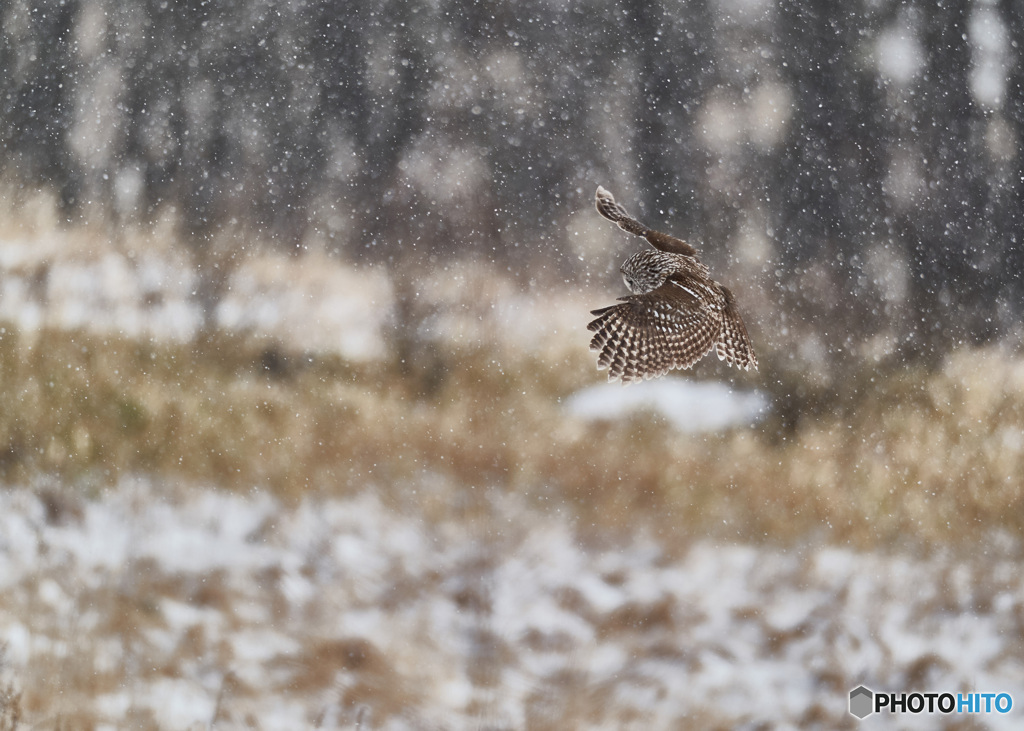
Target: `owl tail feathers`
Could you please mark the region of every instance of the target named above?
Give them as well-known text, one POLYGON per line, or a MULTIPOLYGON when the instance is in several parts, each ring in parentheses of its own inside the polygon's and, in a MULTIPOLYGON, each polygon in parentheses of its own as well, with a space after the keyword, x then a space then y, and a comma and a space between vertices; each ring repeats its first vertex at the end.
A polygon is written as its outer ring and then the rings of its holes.
POLYGON ((621 205, 616 202, 611 192, 599 185, 596 192, 596 209, 603 217, 616 223, 621 229, 638 236, 644 236, 649 232, 648 228, 630 216, 621 205))

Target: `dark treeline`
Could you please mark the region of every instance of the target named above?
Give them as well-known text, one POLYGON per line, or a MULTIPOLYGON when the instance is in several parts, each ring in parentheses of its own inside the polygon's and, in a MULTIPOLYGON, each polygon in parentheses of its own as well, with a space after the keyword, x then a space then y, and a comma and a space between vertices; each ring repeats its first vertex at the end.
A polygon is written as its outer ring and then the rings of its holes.
POLYGON ((1024 156, 1024 1, 762 0, 480 0, 3 0, 0 4, 0 165, 8 182, 53 189, 67 218, 101 215, 117 226, 174 211, 188 240, 199 246, 227 226, 256 232, 288 249, 316 241, 349 257, 393 258, 407 252, 540 261, 567 274, 582 266, 564 244, 569 219, 588 206, 597 182, 607 184, 651 222, 704 241, 724 249, 744 231, 756 231, 769 242, 765 283, 780 311, 827 315, 821 347, 836 359, 884 329, 899 352, 944 350, 933 345, 990 339, 1013 330, 1023 308, 1024 156))

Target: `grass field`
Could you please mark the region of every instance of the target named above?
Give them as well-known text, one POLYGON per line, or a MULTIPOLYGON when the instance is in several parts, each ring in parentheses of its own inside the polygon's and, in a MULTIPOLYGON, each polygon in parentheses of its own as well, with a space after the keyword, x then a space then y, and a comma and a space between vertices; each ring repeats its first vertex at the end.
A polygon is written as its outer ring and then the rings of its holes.
MULTIPOLYGON (((838 726, 848 722, 842 697, 850 683, 965 683, 965 676, 1017 683, 1024 656, 1018 643, 980 655, 948 621, 965 622, 987 638, 1014 636, 1024 592, 1012 579, 1024 517, 1024 361, 1006 345, 952 352, 936 369, 913 364, 854 374, 840 398, 797 398, 769 337, 762 338, 762 371, 739 375, 709 361, 683 377, 719 377, 769 394, 774 408, 762 422, 714 433, 685 434, 653 412, 605 421, 576 418, 566 406, 572 393, 599 381, 583 330, 591 292, 547 306, 535 287, 465 263, 412 289, 403 278, 374 290, 386 304, 373 347, 330 348, 330 335, 303 341, 322 315, 301 315, 338 282, 370 281, 338 262, 267 259, 237 266, 221 300, 246 327, 200 328, 186 336, 162 337, 140 325, 71 326, 52 311, 76 311, 53 286, 38 297, 39 314, 0 323, 0 479, 6 486, 0 629, 9 651, 0 683, 0 728, 98 728, 124 721, 147 728, 235 727, 292 728, 297 718, 311 727, 495 728, 644 728, 684 719, 706 728, 757 722, 756 708, 729 701, 737 687, 751 699, 775 689, 793 695, 772 722, 838 726), (289 287, 298 315, 278 316, 266 302, 289 287), (905 577, 917 575, 921 587, 911 599, 900 595, 905 577), (799 683, 819 696, 785 686, 785 678, 812 669, 799 683), (720 684, 720 667, 739 673, 736 687, 720 684), (915 627, 924 620, 939 633, 934 642, 915 627), (246 302, 278 325, 264 328, 246 302), (450 671, 435 677, 421 668, 439 665, 450 671)), ((152 311, 171 296, 135 289, 124 301, 152 311)), ((23 267, 5 280, 30 281, 40 269, 23 267)))
POLYGON ((370 484, 383 491, 425 473, 441 477, 456 494, 472 488, 494 488, 558 503, 603 526, 633 525, 638 519, 664 521, 682 534, 733 540, 783 542, 814 535, 825 541, 869 547, 971 541, 1001 528, 1017 536, 1021 528, 1024 460, 1024 363, 995 348, 954 353, 937 373, 912 369, 881 374, 850 409, 805 419, 790 431, 770 417, 755 427, 708 435, 679 434, 654 415, 613 423, 586 423, 567 416, 562 402, 594 369, 586 352, 561 353, 556 361, 495 343, 435 348, 430 373, 410 372, 395 363, 350 364, 337 355, 293 352, 259 338, 217 334, 186 343, 139 342, 106 335, 48 330, 26 334, 8 325, 0 334, 0 474, 8 483, 26 483, 43 474, 86 489, 116 482, 123 475, 146 474, 243 490, 257 486, 289 500, 309 494, 348 495, 370 484))

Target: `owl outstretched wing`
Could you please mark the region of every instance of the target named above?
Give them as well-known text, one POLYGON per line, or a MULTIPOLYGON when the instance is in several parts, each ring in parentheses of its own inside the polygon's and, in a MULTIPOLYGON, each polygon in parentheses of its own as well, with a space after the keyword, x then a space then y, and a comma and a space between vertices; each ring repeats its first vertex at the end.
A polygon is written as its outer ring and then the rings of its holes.
POLYGON ((721 315, 672 282, 667 282, 649 293, 622 297, 622 303, 592 311, 598 317, 587 326, 594 335, 590 343, 590 349, 599 353, 598 368, 608 368, 608 380, 621 379, 624 384, 664 375, 673 369, 689 369, 714 347, 722 329, 721 315))
POLYGON ((729 365, 745 370, 758 369, 758 362, 744 323, 737 308, 731 291, 721 286, 725 299, 721 333, 715 347, 718 357, 729 365))
POLYGON ((621 205, 616 202, 612 194, 599 185, 596 194, 596 208, 603 217, 614 222, 623 230, 634 235, 644 237, 652 246, 661 251, 686 255, 696 258, 698 253, 694 247, 682 240, 649 228, 629 215, 621 205))

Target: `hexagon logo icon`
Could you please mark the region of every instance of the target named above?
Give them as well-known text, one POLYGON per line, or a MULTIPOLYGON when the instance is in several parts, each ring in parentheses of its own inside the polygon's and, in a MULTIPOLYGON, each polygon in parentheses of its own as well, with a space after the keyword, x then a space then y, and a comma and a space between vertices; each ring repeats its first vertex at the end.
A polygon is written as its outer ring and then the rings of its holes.
POLYGON ((859 719, 863 719, 873 713, 873 691, 862 685, 850 691, 849 708, 850 713, 859 719))

